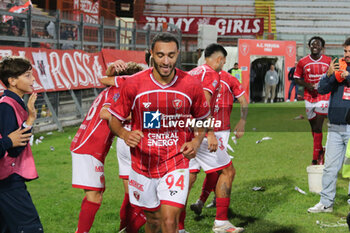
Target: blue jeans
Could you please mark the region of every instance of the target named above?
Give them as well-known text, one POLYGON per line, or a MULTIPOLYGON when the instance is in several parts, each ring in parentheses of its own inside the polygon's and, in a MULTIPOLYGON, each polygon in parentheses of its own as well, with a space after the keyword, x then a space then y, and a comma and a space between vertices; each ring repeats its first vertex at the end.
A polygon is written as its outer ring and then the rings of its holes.
POLYGON ((338 173, 342 166, 348 142, 350 138, 350 125, 340 125, 330 124, 328 131, 325 157, 325 161, 322 179, 322 190, 320 194, 321 196, 320 202, 325 206, 332 206, 334 202, 336 191, 336 187, 337 177, 338 173))
POLYGON ((295 99, 297 99, 298 91, 298 86, 296 82, 294 81, 296 80, 292 80, 290 83, 290 85, 288 95, 288 99, 290 99, 293 88, 295 87, 295 99))

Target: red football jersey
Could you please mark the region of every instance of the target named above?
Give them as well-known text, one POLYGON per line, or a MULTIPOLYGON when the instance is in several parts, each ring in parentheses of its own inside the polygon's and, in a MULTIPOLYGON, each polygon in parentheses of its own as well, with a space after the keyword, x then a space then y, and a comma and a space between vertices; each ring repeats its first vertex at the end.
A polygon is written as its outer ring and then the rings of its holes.
POLYGON ((80 154, 88 154, 93 156, 103 163, 108 152, 113 141, 114 137, 110 130, 108 126, 108 122, 100 118, 99 114, 103 106, 110 105, 116 101, 119 97, 119 89, 115 87, 109 87, 102 91, 94 101, 87 114, 84 120, 80 126, 71 144, 70 151, 80 154))
POLYGON ((205 64, 195 68, 188 72, 190 75, 195 77, 202 82, 203 90, 209 91, 210 92, 212 96, 210 106, 211 111, 213 112, 214 110, 214 106, 219 92, 220 84, 220 77, 219 73, 214 70, 209 66, 205 64))
POLYGON ((153 178, 159 178, 174 170, 184 168, 188 168, 189 162, 180 151, 181 146, 192 139, 192 134, 186 125, 191 116, 198 119, 206 118, 209 114, 209 107, 204 95, 202 87, 199 81, 180 70, 176 68, 176 74, 173 80, 167 85, 163 85, 154 79, 152 73, 153 67, 127 78, 122 87, 120 97, 114 105, 113 103, 109 111, 122 122, 132 112, 132 121, 131 119, 132 130, 139 130, 143 132, 144 136, 135 148, 131 148, 132 162, 132 168, 137 172, 145 176, 153 178))
POLYGON ((317 92, 317 85, 321 78, 321 76, 327 72, 331 61, 331 58, 325 55, 323 55, 317 60, 312 59, 310 55, 308 55, 300 60, 297 65, 294 75, 294 78, 298 79, 303 78, 306 83, 309 83, 315 86, 315 91, 309 92, 305 87, 304 92, 304 99, 310 102, 317 102, 323 100, 329 100, 330 94, 322 95, 317 92))
POLYGON ((221 86, 220 91, 217 97, 217 101, 215 105, 213 117, 217 120, 221 120, 221 127, 215 129, 215 131, 230 130, 230 119, 234 98, 238 98, 246 92, 243 89, 242 84, 234 77, 226 71, 220 71, 220 80, 221 86))

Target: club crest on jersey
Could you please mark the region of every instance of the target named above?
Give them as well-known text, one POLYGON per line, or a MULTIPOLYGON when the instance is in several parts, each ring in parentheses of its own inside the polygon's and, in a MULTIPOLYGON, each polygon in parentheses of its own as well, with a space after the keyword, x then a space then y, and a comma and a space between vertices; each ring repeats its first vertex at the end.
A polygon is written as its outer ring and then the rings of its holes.
POLYGON ((179 99, 176 99, 172 101, 173 107, 177 110, 181 108, 183 104, 183 101, 179 99))
POLYGON ((216 81, 215 79, 212 84, 214 88, 215 87, 216 87, 218 83, 217 79, 216 81))
POLYGON ((157 111, 147 111, 143 112, 143 128, 146 129, 159 129, 161 125, 161 114, 158 109, 157 111))
POLYGON ((326 66, 322 66, 322 72, 325 73, 328 69, 326 66))
POLYGON ((118 93, 114 94, 113 98, 114 102, 115 102, 119 99, 120 95, 121 94, 118 93))
POLYGON ((139 201, 140 197, 140 194, 136 191, 134 191, 133 194, 136 200, 139 201))

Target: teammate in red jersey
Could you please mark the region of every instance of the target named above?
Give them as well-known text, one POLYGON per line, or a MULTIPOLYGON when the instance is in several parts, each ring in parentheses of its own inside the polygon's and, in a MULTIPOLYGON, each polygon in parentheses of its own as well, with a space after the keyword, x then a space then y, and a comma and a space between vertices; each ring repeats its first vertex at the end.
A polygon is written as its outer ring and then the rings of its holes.
MULTIPOLYGON (((102 91, 94 101, 73 140, 70 148, 72 156, 72 187, 84 189, 85 193, 85 196, 82 203, 79 217, 77 233, 89 232, 94 220, 95 215, 101 205, 103 192, 105 190, 104 163, 105 158, 110 148, 114 135, 110 132, 107 121, 103 119, 109 118, 110 115, 107 110, 110 105, 118 99, 119 91, 117 87, 113 86, 102 91)), ((134 73, 143 69, 141 67, 137 68, 128 70, 130 73, 134 73)))
POLYGON ((131 148, 132 162, 132 169, 129 176, 129 197, 132 204, 142 207, 147 217, 146 232, 152 232, 175 233, 177 230, 180 212, 186 201, 189 181, 188 158, 193 158, 204 136, 203 132, 195 136, 189 131, 188 122, 194 122, 189 118, 204 119, 209 116, 209 108, 199 81, 180 70, 174 67, 179 53, 179 46, 176 37, 168 33, 160 33, 154 37, 151 48, 151 53, 155 67, 141 72, 127 79, 123 85, 119 100, 108 109, 113 116, 110 120, 110 127, 114 133, 124 140, 131 148), (124 130, 121 123, 132 112, 131 131, 124 130))
POLYGON ((317 91, 317 87, 322 75, 326 73, 331 62, 331 58, 321 54, 325 46, 325 42, 322 37, 315 36, 310 39, 308 43, 311 54, 299 60, 294 75, 294 77, 297 83, 305 87, 304 94, 306 113, 310 124, 313 137, 313 154, 312 165, 323 164, 324 156, 324 152, 322 144, 322 140, 323 136, 322 131, 323 122, 328 113, 328 105, 330 94, 321 95, 317 91))
MULTIPOLYGON (((130 203, 129 198, 128 181, 131 168, 131 159, 130 148, 122 139, 118 137, 116 142, 119 176, 123 180, 124 190, 124 198, 121 206, 119 215, 120 219, 120 226, 119 228, 120 232, 136 233, 146 222, 146 218, 144 214, 142 209, 136 206, 132 206, 130 203)), ((125 63, 123 60, 117 60, 110 65, 107 69, 106 73, 107 77, 100 78, 100 82, 105 85, 115 86, 119 91, 128 76, 116 76, 120 73, 124 73, 129 74, 142 70, 139 64, 132 62, 125 63), (134 70, 135 72, 131 71, 134 70)), ((125 129, 130 131, 130 122, 131 116, 129 116, 123 124, 125 129)), ((110 116, 110 112, 107 112, 106 116, 103 118, 108 120, 110 116)))
POLYGON ((210 192, 214 189, 217 197, 217 211, 213 229, 214 232, 241 232, 245 229, 238 227, 236 227, 229 222, 227 215, 229 206, 232 183, 235 175, 235 170, 232 164, 230 157, 226 151, 230 132, 230 118, 234 97, 238 98, 241 105, 241 118, 234 129, 237 138, 243 137, 248 107, 247 101, 244 96, 244 92, 241 85, 238 80, 225 71, 220 71, 220 91, 215 102, 213 117, 217 120, 221 120, 221 126, 215 128, 215 135, 219 142, 218 149, 215 153, 208 153, 205 147, 201 146, 197 153, 197 157, 194 159, 195 163, 191 163, 190 170, 191 174, 196 174, 202 167, 207 174, 203 190, 201 197, 196 203, 191 205, 191 210, 195 211, 199 215, 210 192))

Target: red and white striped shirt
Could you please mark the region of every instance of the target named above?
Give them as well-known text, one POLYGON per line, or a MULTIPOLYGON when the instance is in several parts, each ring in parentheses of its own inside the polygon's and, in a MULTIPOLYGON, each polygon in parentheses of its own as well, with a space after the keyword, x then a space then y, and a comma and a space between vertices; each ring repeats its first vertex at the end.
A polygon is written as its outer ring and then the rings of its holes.
POLYGON ((114 137, 110 130, 108 126, 108 122, 100 118, 99 114, 103 106, 110 105, 116 101, 119 97, 119 89, 115 87, 109 87, 102 91, 94 101, 87 114, 84 120, 80 126, 71 144, 70 150, 78 154, 88 154, 93 156, 103 163, 113 141, 114 137))
POLYGON ((122 121, 132 112, 132 130, 139 130, 143 132, 144 136, 135 148, 131 148, 132 162, 132 166, 133 170, 147 177, 155 178, 159 178, 174 170, 184 168, 188 168, 189 161, 180 151, 182 145, 192 139, 193 135, 189 128, 182 124, 192 117, 204 120, 209 114, 209 107, 204 95, 202 87, 199 81, 180 70, 176 69, 176 74, 172 81, 165 85, 161 84, 153 77, 152 73, 153 67, 127 78, 122 87, 120 97, 114 105, 113 103, 109 110, 111 114, 122 121))
POLYGON ((209 66, 205 64, 195 68, 188 72, 191 76, 196 77, 202 83, 203 89, 211 93, 212 97, 211 99, 210 108, 213 113, 214 109, 214 106, 219 92, 220 84, 220 77, 219 73, 214 70, 209 66))
POLYGON ((238 98, 244 94, 245 92, 243 89, 242 85, 237 78, 233 77, 232 75, 225 71, 220 71, 220 80, 221 86, 220 91, 217 97, 217 101, 215 105, 213 117, 217 120, 221 120, 221 127, 215 128, 215 132, 216 131, 230 130, 230 119, 234 98, 238 98))
POLYGON ((321 76, 327 72, 331 61, 331 58, 325 55, 323 55, 317 60, 312 59, 310 55, 308 55, 300 60, 297 65, 296 69, 294 73, 294 78, 298 79, 303 78, 306 83, 309 83, 316 87, 315 88, 314 91, 310 92, 305 87, 304 92, 304 99, 312 103, 317 102, 324 100, 329 100, 330 94, 322 95, 317 92, 317 85, 321 78, 321 76))

